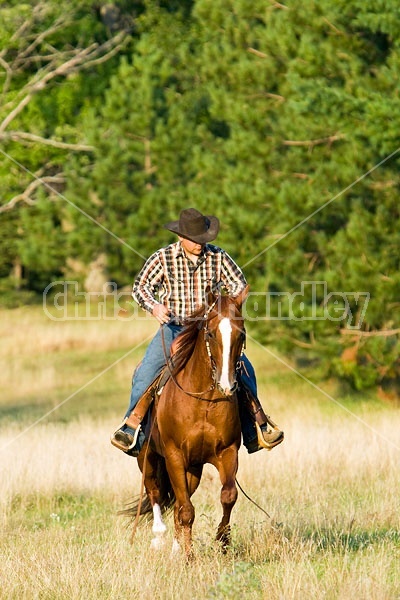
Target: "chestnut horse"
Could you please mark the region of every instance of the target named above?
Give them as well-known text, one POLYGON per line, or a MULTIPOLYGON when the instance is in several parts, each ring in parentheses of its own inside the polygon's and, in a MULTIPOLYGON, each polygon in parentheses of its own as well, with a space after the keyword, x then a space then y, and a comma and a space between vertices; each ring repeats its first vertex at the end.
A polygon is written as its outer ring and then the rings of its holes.
MULTIPOLYGON (((192 528, 195 512, 191 497, 199 485, 204 464, 211 463, 218 470, 222 486, 220 498, 223 511, 222 519, 218 526, 216 539, 220 541, 224 551, 230 542, 230 515, 237 499, 236 476, 238 465, 238 452, 241 442, 241 429, 236 389, 240 357, 245 341, 244 320, 241 314, 241 308, 248 292, 248 287, 236 298, 208 293, 206 304, 189 318, 186 326, 174 342, 171 375, 160 392, 154 406, 149 441, 145 443, 138 457, 138 464, 143 473, 147 499, 142 505, 141 514, 153 511, 153 532, 160 537, 166 529, 161 516, 161 510, 174 506, 174 520, 175 526, 174 549, 178 549, 182 543, 188 559, 192 554, 192 528)), ((161 538, 156 536, 151 544, 156 545, 161 538)))

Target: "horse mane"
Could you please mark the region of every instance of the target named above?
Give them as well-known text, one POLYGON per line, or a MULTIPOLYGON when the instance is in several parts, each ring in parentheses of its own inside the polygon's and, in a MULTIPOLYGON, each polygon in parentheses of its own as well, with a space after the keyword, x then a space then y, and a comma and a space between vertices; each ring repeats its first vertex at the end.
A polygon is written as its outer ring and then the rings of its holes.
POLYGON ((171 368, 172 376, 176 376, 186 365, 193 352, 201 326, 202 320, 206 313, 206 307, 202 306, 188 317, 184 322, 184 328, 174 341, 173 352, 171 359, 171 368))
MULTIPOLYGON (((172 354, 169 365, 171 370, 172 376, 176 376, 186 365, 194 350, 196 342, 204 321, 205 316, 209 317, 209 307, 207 304, 202 306, 191 314, 183 323, 184 327, 182 331, 173 342, 172 349, 172 354)), ((232 300, 228 295, 220 295, 218 298, 218 310, 222 311, 226 309, 229 304, 232 300)))

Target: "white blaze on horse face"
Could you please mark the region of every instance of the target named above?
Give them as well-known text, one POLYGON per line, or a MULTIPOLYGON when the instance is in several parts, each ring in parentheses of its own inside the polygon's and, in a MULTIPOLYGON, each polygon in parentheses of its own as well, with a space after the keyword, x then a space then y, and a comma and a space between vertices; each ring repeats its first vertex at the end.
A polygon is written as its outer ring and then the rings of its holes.
POLYGON ((232 383, 229 379, 229 366, 230 344, 232 329, 230 321, 228 318, 223 318, 219 324, 219 329, 221 333, 222 339, 222 346, 223 350, 222 357, 222 363, 221 376, 220 380, 219 385, 226 395, 228 395, 231 393, 232 383))

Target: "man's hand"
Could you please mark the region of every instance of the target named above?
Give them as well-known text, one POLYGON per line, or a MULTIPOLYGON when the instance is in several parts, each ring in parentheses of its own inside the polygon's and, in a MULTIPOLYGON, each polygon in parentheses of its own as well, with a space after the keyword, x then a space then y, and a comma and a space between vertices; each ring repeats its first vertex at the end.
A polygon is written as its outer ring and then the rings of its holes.
POLYGON ((170 314, 168 310, 165 306, 161 304, 157 304, 153 309, 152 314, 157 320, 161 325, 164 324, 168 323, 170 319, 170 314))

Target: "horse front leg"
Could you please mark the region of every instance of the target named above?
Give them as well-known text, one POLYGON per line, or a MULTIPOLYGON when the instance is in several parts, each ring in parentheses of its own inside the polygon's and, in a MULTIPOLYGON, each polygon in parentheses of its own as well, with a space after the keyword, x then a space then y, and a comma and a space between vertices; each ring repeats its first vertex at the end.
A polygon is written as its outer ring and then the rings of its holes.
POLYGON ((192 527, 195 516, 195 510, 190 498, 187 475, 182 454, 178 450, 166 455, 166 464, 171 483, 176 497, 174 512, 175 536, 173 548, 175 550, 179 549, 179 544, 182 543, 184 548, 186 558, 190 561, 193 557, 192 538, 192 527))
POLYGON ((175 506, 174 514, 175 532, 174 549, 176 550, 183 545, 186 558, 189 561, 193 559, 192 532, 192 527, 195 515, 194 507, 188 496, 180 501, 178 497, 175 506))
POLYGON ((219 472, 220 478, 222 485, 220 500, 223 508, 223 515, 221 521, 218 526, 216 540, 220 542, 223 550, 225 553, 230 544, 230 518, 232 510, 236 502, 238 494, 235 480, 238 466, 238 453, 236 447, 232 447, 223 451, 219 461, 216 466, 219 472))

